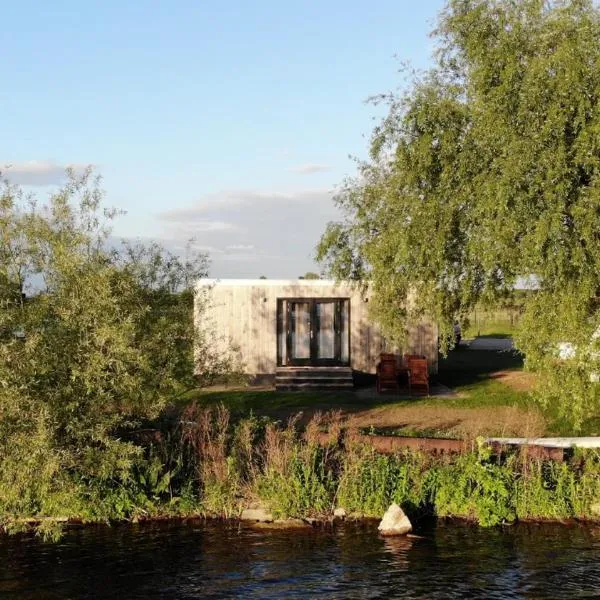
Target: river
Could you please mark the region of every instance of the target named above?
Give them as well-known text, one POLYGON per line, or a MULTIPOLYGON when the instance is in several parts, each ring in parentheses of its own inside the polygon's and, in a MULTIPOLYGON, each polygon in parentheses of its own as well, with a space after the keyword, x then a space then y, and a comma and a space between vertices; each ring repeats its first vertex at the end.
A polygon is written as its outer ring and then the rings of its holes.
POLYGON ((31 535, 0 537, 0 599, 154 598, 242 598, 247 599, 316 598, 339 599, 401 598, 405 599, 488 598, 581 598, 600 597, 600 528, 580 526, 522 524, 505 528, 485 529, 461 523, 440 523, 419 527, 420 538, 380 538, 373 523, 349 524, 327 529, 304 531, 266 531, 219 523, 189 522, 85 527, 70 529, 59 543, 47 543, 31 535))

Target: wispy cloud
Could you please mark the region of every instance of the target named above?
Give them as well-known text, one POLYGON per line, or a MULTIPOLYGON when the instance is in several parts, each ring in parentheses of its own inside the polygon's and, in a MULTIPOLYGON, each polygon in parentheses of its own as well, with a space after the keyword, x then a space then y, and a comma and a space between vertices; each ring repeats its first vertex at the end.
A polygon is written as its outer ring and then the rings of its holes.
POLYGON ((332 200, 332 191, 325 189, 305 189, 301 190, 229 190, 204 196, 191 206, 171 209, 156 215, 162 225, 162 237, 173 240, 184 240, 195 238, 199 244, 209 249, 212 261, 211 274, 217 277, 258 277, 261 273, 271 277, 296 277, 307 271, 317 269, 312 260, 315 246, 323 232, 328 221, 339 219, 340 215, 332 200))
POLYGON ((219 220, 201 219, 193 219, 193 225, 195 230, 199 232, 217 232, 232 231, 238 228, 232 223, 227 222, 219 220))
POLYGON ((306 164, 302 164, 290 167, 287 171, 293 172, 299 174, 306 175, 313 174, 321 172, 326 172, 331 170, 331 166, 325 164, 311 163, 306 164))
POLYGON ((225 247, 226 250, 231 251, 250 251, 255 249, 255 246, 252 244, 232 244, 234 245, 229 245, 225 247))
POLYGON ((57 185, 64 181, 66 177, 66 169, 70 167, 78 171, 83 170, 86 165, 78 164, 62 164, 51 161, 32 160, 32 161, 13 162, 9 161, 0 161, 0 172, 11 182, 19 185, 42 186, 57 185))

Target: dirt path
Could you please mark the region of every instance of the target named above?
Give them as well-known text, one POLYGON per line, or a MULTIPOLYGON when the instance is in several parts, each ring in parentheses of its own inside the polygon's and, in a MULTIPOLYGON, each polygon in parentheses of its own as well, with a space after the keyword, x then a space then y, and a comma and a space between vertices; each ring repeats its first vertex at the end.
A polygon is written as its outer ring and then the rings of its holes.
POLYGON ((509 387, 517 391, 532 391, 535 387, 537 382, 537 378, 535 374, 529 372, 512 370, 500 370, 492 373, 488 376, 492 379, 498 380, 509 387))

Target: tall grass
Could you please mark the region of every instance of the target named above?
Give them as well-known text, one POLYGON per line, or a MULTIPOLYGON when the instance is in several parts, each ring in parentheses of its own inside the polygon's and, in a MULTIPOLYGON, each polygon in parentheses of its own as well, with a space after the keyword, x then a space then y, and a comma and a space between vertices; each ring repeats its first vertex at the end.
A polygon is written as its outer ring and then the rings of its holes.
MULTIPOLYGON (((392 502, 399 503, 412 519, 428 515, 466 518, 486 526, 526 519, 592 519, 600 501, 600 452, 595 450, 577 452, 569 461, 562 463, 528 457, 518 452, 495 456, 483 443, 474 451, 459 455, 436 456, 408 450, 391 455, 380 455, 353 435, 344 436, 339 413, 317 414, 301 428, 298 416, 283 424, 253 417, 234 422, 225 407, 201 407, 191 404, 180 416, 178 422, 141 447, 128 477, 125 470, 120 480, 107 482, 99 477, 90 481, 69 480, 76 500, 75 515, 90 520, 126 519, 162 515, 201 515, 227 518, 239 516, 244 507, 259 503, 272 512, 275 517, 331 518, 334 508, 343 507, 349 515, 380 517, 392 502)), ((8 502, 0 514, 6 528, 20 517, 44 517, 42 510, 33 515, 10 511, 8 502)))
POLYGON ((259 502, 264 505, 277 517, 330 517, 336 505, 357 516, 381 516, 392 502, 398 503, 413 517, 428 515, 468 518, 486 527, 522 519, 592 518, 592 505, 600 500, 600 454, 595 451, 580 453, 565 463, 529 458, 517 452, 500 457, 492 455, 489 448, 481 443, 476 451, 454 456, 437 457, 419 452, 407 451, 382 456, 352 436, 343 441, 339 414, 317 414, 301 429, 297 416, 282 424, 255 420, 242 421, 234 428, 230 427, 227 411, 222 408, 192 408, 196 425, 193 434, 185 431, 184 442, 192 445, 196 457, 200 504, 204 513, 232 516, 246 504, 259 502))

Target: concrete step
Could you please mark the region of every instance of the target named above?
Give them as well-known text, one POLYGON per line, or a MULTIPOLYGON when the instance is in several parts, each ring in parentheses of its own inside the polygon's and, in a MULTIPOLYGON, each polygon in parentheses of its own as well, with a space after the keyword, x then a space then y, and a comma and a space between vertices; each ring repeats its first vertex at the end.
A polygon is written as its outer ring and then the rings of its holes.
POLYGON ((350 391, 354 389, 354 386, 352 382, 340 382, 332 383, 318 382, 312 381, 314 382, 305 382, 283 383, 276 382, 275 387, 276 391, 350 391))
POLYGON ((276 374, 276 380, 301 380, 305 381, 328 380, 342 381, 347 380, 352 380, 352 374, 321 374, 317 375, 305 374, 276 374))
POLYGON ((321 367, 311 368, 289 367, 281 367, 276 370, 276 376, 295 377, 310 377, 314 378, 325 377, 352 377, 352 370, 347 367, 339 367, 327 368, 321 367))
POLYGON ((300 390, 349 390, 353 389, 353 380, 352 369, 348 367, 281 367, 277 369, 275 379, 275 386, 277 390, 287 391, 300 390))

